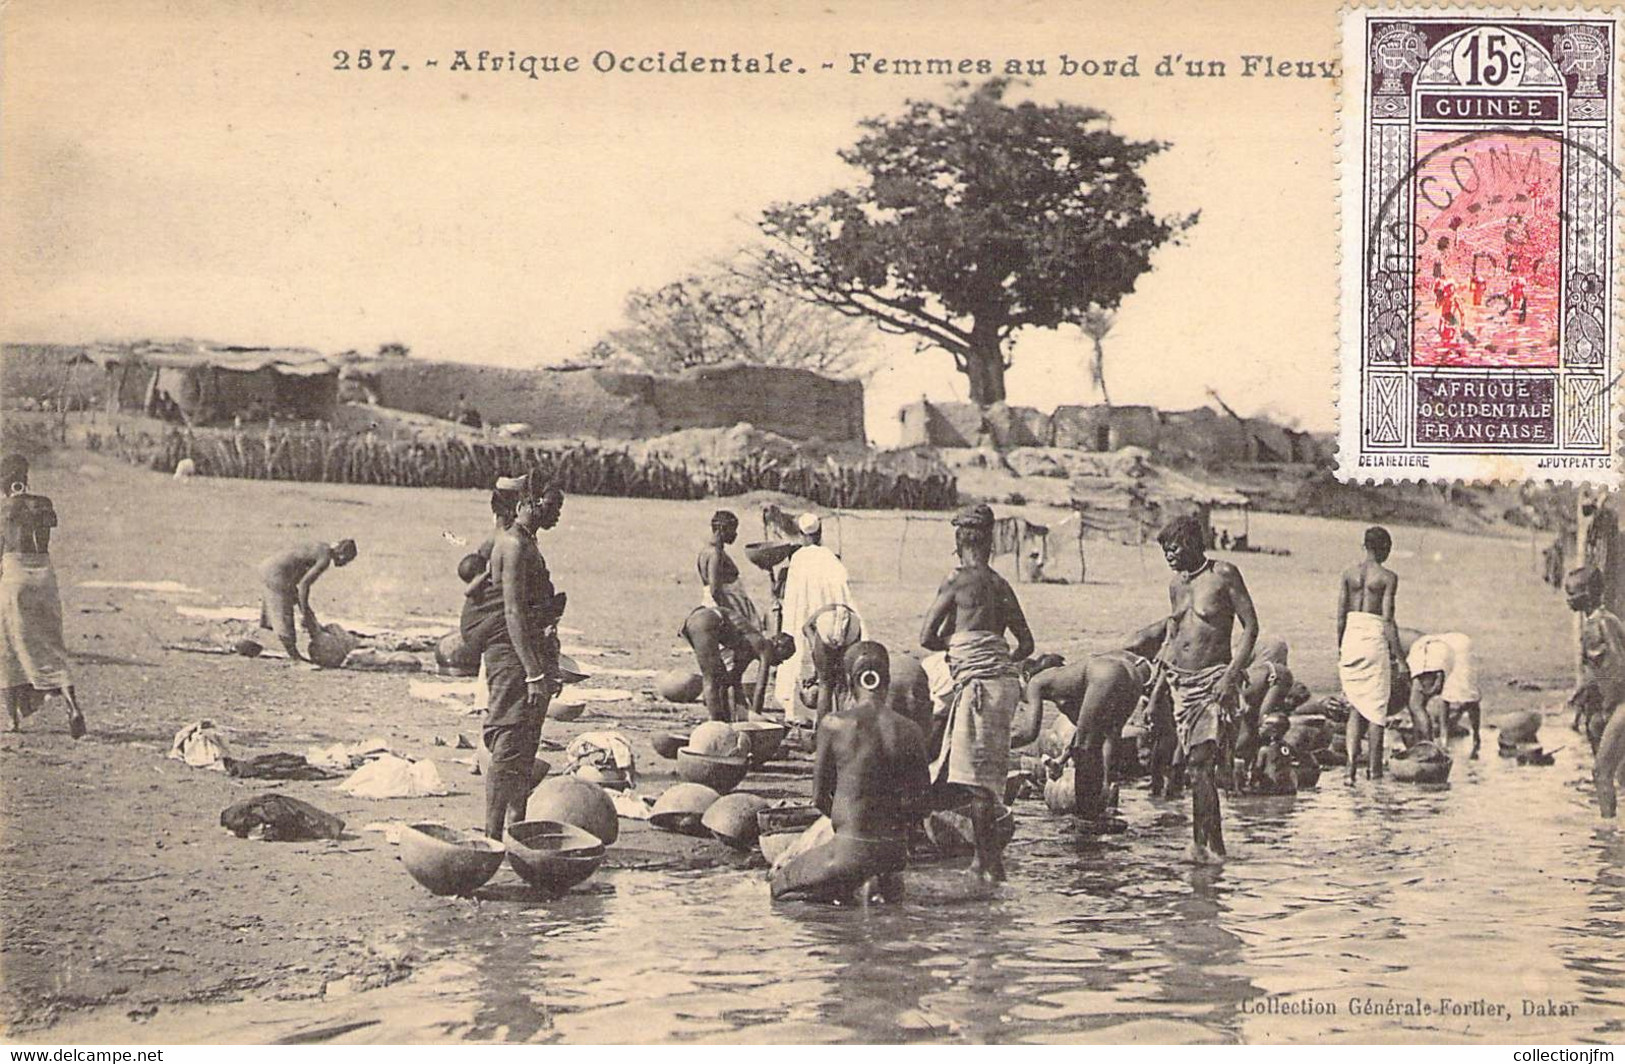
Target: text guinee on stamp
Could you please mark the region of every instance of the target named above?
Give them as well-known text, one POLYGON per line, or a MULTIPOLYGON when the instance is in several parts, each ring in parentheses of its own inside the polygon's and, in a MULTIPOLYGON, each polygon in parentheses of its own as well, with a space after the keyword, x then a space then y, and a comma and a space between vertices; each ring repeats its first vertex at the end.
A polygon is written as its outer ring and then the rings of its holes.
POLYGON ((1616 391, 1617 222, 1620 16, 1581 8, 1519 11, 1444 7, 1351 9, 1343 21, 1344 72, 1339 172, 1342 233, 1339 422, 1339 473, 1344 479, 1543 480, 1619 484, 1616 391))

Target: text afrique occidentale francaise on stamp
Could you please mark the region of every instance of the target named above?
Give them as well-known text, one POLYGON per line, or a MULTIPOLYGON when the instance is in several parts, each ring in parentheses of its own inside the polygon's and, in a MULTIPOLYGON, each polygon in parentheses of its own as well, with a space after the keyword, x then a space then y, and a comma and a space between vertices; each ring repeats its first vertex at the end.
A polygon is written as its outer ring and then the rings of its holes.
POLYGON ((848 52, 839 60, 816 61, 811 66, 779 52, 708 54, 683 50, 633 54, 604 49, 585 54, 524 54, 518 51, 454 50, 448 55, 407 61, 396 49, 364 48, 332 52, 333 71, 393 72, 423 70, 468 74, 509 74, 541 81, 544 75, 615 74, 803 75, 815 72, 865 76, 988 76, 1090 78, 1250 78, 1288 81, 1336 79, 1341 75, 1338 62, 1264 54, 1244 54, 1230 58, 1188 57, 1182 52, 1142 58, 1137 52, 1118 57, 1077 57, 1065 52, 1053 57, 919 57, 878 55, 871 52, 848 52))

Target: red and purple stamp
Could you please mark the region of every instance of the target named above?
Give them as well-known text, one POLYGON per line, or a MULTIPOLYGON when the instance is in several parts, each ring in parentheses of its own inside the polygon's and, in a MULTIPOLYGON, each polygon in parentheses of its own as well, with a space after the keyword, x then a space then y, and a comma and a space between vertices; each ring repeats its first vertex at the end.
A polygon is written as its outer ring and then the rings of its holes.
POLYGON ((1619 19, 1603 13, 1386 8, 1345 14, 1340 193, 1342 224, 1339 475, 1346 479, 1552 480, 1618 484, 1615 389, 1619 19))

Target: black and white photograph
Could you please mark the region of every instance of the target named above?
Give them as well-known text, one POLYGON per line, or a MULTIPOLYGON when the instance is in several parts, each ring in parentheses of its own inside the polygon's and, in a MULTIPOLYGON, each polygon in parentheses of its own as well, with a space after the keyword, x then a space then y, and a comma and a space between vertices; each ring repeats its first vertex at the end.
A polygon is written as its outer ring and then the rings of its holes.
POLYGON ((8 1058, 145 1062, 204 1046, 423 1046, 476 1056, 494 1045, 1286 1045, 1498 1047, 1497 1060, 1600 1062, 1625 1040, 1625 551, 1619 469, 1621 11, 1596 5, 1407 6, 1278 0, 737 2, 733 0, 10 0, 0 5, 0 1044, 19 1051, 122 1047, 129 1055, 8 1058))

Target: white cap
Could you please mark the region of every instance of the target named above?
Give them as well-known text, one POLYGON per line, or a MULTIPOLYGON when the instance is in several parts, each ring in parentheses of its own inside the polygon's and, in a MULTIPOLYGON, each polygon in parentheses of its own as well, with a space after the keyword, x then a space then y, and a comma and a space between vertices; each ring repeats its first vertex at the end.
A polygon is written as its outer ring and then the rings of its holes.
POLYGON ((821 518, 816 514, 808 512, 801 514, 797 521, 797 527, 804 534, 811 535, 821 530, 821 518))

